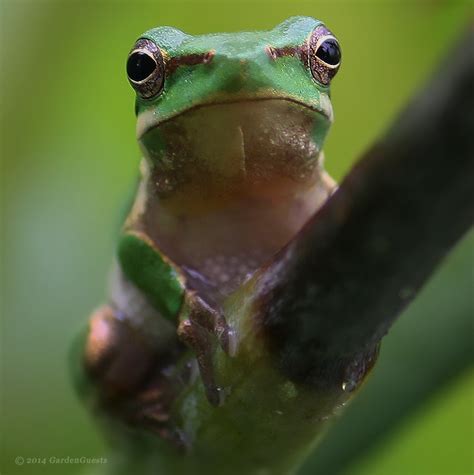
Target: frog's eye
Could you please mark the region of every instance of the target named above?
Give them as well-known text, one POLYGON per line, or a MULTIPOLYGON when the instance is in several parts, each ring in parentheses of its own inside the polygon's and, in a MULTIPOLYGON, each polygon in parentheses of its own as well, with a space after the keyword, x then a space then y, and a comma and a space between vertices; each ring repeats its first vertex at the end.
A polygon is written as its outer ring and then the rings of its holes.
POLYGON ((148 99, 154 97, 162 90, 164 82, 164 71, 165 71, 162 53, 158 47, 151 41, 147 39, 139 39, 129 54, 126 68, 129 81, 132 86, 142 98, 148 99))
POLYGON ((341 50, 338 41, 324 25, 319 25, 313 32, 309 40, 309 64, 313 77, 319 82, 324 85, 328 85, 340 67, 341 59, 341 50))
POLYGON ((336 39, 332 37, 327 38, 320 42, 315 54, 318 58, 329 66, 334 67, 339 65, 341 57, 340 47, 336 39))

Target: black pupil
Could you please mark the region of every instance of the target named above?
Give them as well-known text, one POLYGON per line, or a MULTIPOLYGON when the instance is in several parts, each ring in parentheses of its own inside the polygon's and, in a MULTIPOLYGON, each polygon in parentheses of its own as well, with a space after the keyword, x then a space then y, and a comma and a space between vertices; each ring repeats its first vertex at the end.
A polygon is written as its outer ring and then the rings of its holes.
POLYGON ((326 63, 330 65, 336 65, 340 62, 341 56, 340 48, 338 42, 334 39, 328 39, 323 41, 316 52, 316 56, 326 63))
POLYGON ((127 65, 127 73, 129 78, 133 81, 138 82, 143 80, 150 76, 154 71, 156 67, 156 63, 152 57, 147 54, 143 52, 135 52, 128 58, 127 65))

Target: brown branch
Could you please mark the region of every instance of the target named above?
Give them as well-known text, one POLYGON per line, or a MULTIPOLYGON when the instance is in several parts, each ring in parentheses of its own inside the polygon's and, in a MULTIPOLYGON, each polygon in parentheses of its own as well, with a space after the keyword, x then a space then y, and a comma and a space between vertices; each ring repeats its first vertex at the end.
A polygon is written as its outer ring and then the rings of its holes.
POLYGON ((318 386, 334 385, 349 381, 349 389, 356 385, 371 364, 380 340, 399 314, 412 299, 442 259, 472 224, 474 213, 474 55, 472 49, 474 36, 472 31, 458 43, 430 83, 409 105, 386 136, 362 158, 344 180, 338 190, 273 264, 257 277, 263 322, 272 350, 277 356, 280 367, 294 380, 318 386))

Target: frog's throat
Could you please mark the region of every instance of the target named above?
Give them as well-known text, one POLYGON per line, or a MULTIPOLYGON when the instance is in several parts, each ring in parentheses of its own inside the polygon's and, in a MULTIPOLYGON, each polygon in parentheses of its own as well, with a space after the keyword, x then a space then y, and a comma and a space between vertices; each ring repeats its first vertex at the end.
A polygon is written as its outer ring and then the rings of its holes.
POLYGON ((239 101, 209 104, 204 107, 194 107, 148 130, 139 141, 142 151, 152 168, 155 191, 161 198, 181 193, 187 196, 204 195, 215 198, 225 195, 241 196, 244 191, 260 197, 267 185, 272 196, 291 193, 297 188, 312 186, 318 178, 318 160, 330 123, 326 117, 306 105, 298 102, 278 99, 239 101))
POLYGON ((217 100, 214 97, 208 100, 193 104, 191 106, 177 112, 166 115, 160 116, 159 108, 155 105, 139 114, 137 119, 136 134, 138 141, 148 132, 164 123, 172 120, 191 111, 212 106, 239 103, 250 103, 264 101, 277 101, 293 103, 320 115, 331 124, 334 120, 334 115, 332 105, 328 95, 324 93, 320 94, 319 99, 311 101, 305 101, 296 97, 272 95, 266 93, 263 95, 258 95, 235 97, 225 99, 221 98, 217 100))
POLYGON ((273 255, 291 240, 327 199, 335 188, 335 183, 324 171, 320 170, 318 182, 308 188, 295 189, 293 194, 286 197, 242 196, 238 199, 227 200, 221 196, 217 204, 200 196, 177 195, 163 200, 148 192, 151 176, 146 162, 142 162, 143 176, 135 204, 127 220, 126 228, 142 230, 153 242, 154 247, 158 248, 185 278, 185 285, 196 290, 209 302, 219 302, 233 291, 255 271, 271 259, 273 255))

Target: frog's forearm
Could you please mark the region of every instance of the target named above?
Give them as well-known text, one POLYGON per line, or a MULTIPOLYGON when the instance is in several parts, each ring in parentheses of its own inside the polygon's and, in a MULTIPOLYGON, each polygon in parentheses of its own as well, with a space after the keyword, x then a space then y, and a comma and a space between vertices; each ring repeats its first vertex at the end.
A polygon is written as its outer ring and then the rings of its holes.
POLYGON ((184 291, 183 279, 172 263, 168 261, 156 248, 151 239, 143 232, 128 230, 121 236, 118 247, 118 258, 123 272, 129 280, 137 286, 164 317, 171 321, 177 322, 177 317, 183 301, 184 291))

